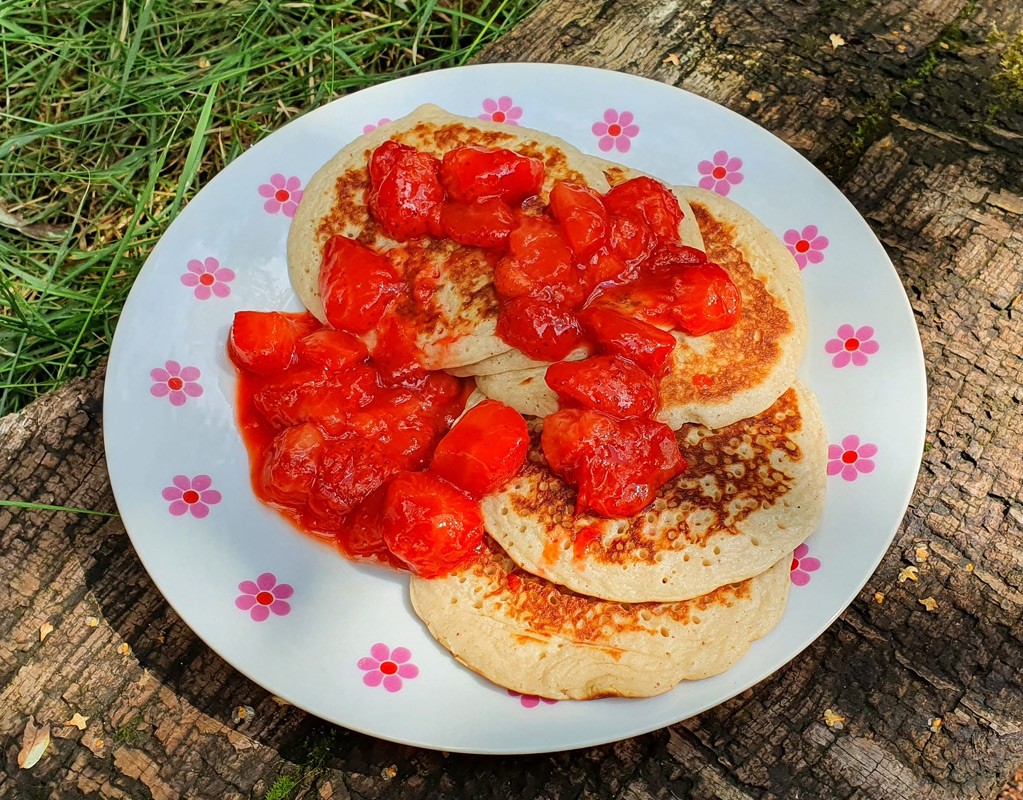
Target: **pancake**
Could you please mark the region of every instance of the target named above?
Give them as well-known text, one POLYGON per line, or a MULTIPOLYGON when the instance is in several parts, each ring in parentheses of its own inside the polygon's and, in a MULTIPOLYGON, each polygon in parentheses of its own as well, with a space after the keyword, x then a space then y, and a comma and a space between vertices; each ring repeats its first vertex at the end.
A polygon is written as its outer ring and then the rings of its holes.
POLYGON ((489 398, 501 401, 526 416, 544 417, 557 411, 559 407, 558 397, 545 381, 546 370, 548 365, 544 365, 494 374, 481 374, 476 376, 477 389, 489 398))
POLYGON ((507 149, 543 160, 546 166, 543 201, 555 181, 566 180, 587 185, 602 193, 609 190, 603 172, 590 158, 562 140, 542 132, 452 115, 437 106, 424 105, 405 117, 375 129, 342 149, 314 175, 306 188, 290 228, 287 246, 289 275, 300 300, 319 320, 325 321, 318 283, 323 248, 330 235, 346 235, 382 252, 401 247, 392 261, 412 290, 397 312, 412 320, 417 331, 423 366, 431 370, 468 365, 511 350, 496 334, 497 302, 491 278, 497 257, 492 251, 460 245, 450 240, 426 238, 402 244, 385 236, 367 211, 367 192, 369 185, 367 162, 372 151, 386 140, 395 140, 439 157, 456 146, 473 145, 507 149))
MULTIPOLYGON (((451 374, 458 377, 492 376, 540 368, 544 370, 551 363, 530 358, 518 349, 511 349, 506 352, 496 355, 475 363, 446 370, 451 374)), ((585 348, 578 348, 563 359, 570 361, 581 360, 589 354, 585 348)))
POLYGON ((698 337, 679 335, 669 375, 661 382, 659 419, 675 429, 689 421, 717 428, 759 413, 770 406, 793 382, 806 345, 808 324, 800 269, 789 251, 773 232, 739 205, 713 192, 693 187, 682 187, 703 235, 709 259, 727 270, 741 291, 743 306, 738 322, 730 328, 698 337))
MULTIPOLYGON (((709 191, 691 187, 676 187, 677 192, 687 200, 700 227, 709 259, 727 270, 741 292, 743 305, 738 321, 730 328, 700 336, 688 336, 675 331, 677 344, 671 356, 671 370, 661 383, 657 419, 676 429, 690 422, 719 428, 764 411, 792 384, 806 344, 807 318, 799 269, 789 251, 768 228, 735 203, 709 191)), ((557 398, 543 380, 546 367, 542 365, 497 375, 482 375, 477 382, 480 389, 491 398, 498 399, 526 414, 537 408, 549 414, 557 408, 557 398)))
POLYGON ((723 586, 758 574, 790 552, 816 529, 823 510, 827 442, 816 400, 807 388, 797 383, 763 413, 717 430, 686 424, 675 433, 688 468, 657 491, 647 511, 628 519, 607 519, 589 514, 575 515, 575 490, 551 472, 543 458, 535 429, 528 460, 519 475, 480 501, 486 529, 522 569, 586 595, 624 602, 687 600, 723 586))
MULTIPOLYGON (((496 394, 505 390, 522 393, 523 389, 515 387, 514 381, 516 377, 523 378, 532 377, 525 374, 519 375, 513 374, 526 370, 540 370, 541 376, 550 362, 534 360, 515 348, 507 352, 488 358, 476 363, 449 370, 450 373, 459 377, 480 376, 488 377, 513 373, 500 380, 488 381, 490 391, 487 395, 518 408, 513 401, 496 394)), ((681 187, 668 187, 675 196, 684 215, 679 226, 680 243, 704 251, 704 243, 698 223, 681 187)), ((591 159, 603 172, 611 186, 639 177, 654 177, 633 169, 600 159, 591 159)), ((547 407, 541 397, 531 397, 522 401, 524 407, 547 407)), ((564 359, 571 361, 583 359, 589 354, 585 348, 579 348, 564 359)), ((532 385, 531 390, 540 388, 532 385)))
POLYGON ((463 664, 497 684, 519 692, 554 699, 588 699, 610 696, 641 697, 663 693, 683 680, 705 678, 727 670, 745 654, 750 644, 774 628, 783 614, 789 589, 789 555, 759 576, 682 603, 619 604, 578 595, 520 570, 490 539, 479 560, 458 572, 440 579, 411 578, 411 605, 437 640, 463 664))

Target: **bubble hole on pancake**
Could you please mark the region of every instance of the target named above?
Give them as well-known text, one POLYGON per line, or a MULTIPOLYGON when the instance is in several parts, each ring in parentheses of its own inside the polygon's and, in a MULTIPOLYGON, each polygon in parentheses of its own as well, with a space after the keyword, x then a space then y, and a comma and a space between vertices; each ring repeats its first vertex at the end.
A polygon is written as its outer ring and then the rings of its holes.
POLYGON ((593 514, 575 514, 575 490, 549 470, 540 450, 538 422, 534 422, 530 454, 520 474, 480 502, 486 529, 521 568, 583 594, 624 602, 685 600, 760 573, 792 550, 816 529, 824 509, 827 442, 816 400, 807 387, 797 384, 761 414, 717 430, 695 425, 684 426, 675 433, 688 469, 659 489, 645 511, 629 519, 606 519, 593 514), (581 552, 575 539, 585 533, 581 552))
POLYGON ((776 627, 784 611, 789 589, 789 555, 756 577, 681 603, 621 604, 579 595, 518 569, 489 538, 479 559, 456 573, 441 579, 411 578, 410 594, 413 607, 434 637, 464 665, 507 689, 554 699, 589 699, 609 696, 642 697, 664 693, 682 681, 708 677, 726 671, 746 653, 751 643, 776 627))
POLYGON ((325 320, 318 284, 323 248, 332 235, 346 235, 380 251, 396 250, 392 262, 412 289, 395 310, 415 324, 424 367, 437 369, 465 366, 511 350, 496 334, 497 304, 492 278, 497 256, 492 251, 462 246, 450 240, 427 237, 403 244, 386 237, 369 214, 367 204, 369 183, 367 161, 373 150, 386 140, 399 141, 439 157, 457 146, 475 145, 508 149, 544 160, 546 168, 543 202, 556 179, 583 183, 603 193, 608 187, 603 172, 583 153, 562 140, 543 132, 452 115, 437 106, 423 105, 409 115, 362 136, 340 150, 309 181, 290 228, 287 245, 288 268, 292 283, 301 301, 321 322, 325 320))

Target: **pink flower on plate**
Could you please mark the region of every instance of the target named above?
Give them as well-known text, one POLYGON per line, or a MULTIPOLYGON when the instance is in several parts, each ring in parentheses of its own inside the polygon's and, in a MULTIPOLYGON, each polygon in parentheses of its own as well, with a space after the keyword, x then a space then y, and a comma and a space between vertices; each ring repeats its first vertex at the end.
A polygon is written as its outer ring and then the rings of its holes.
POLYGON ((192 478, 182 475, 177 475, 172 478, 172 485, 164 488, 161 496, 170 503, 168 510, 172 516, 181 516, 188 512, 194 517, 200 519, 205 518, 209 513, 209 507, 221 503, 222 497, 220 492, 211 488, 213 479, 207 475, 198 475, 192 478))
POLYGON ((744 177, 741 171, 743 163, 739 157, 730 157, 727 151, 719 150, 713 155, 712 160, 704 160, 699 163, 697 168, 701 176, 698 185, 702 188, 711 190, 723 196, 727 196, 732 186, 741 183, 744 177))
POLYGON ((797 586, 804 586, 810 581, 811 577, 808 573, 813 572, 819 569, 821 565, 819 560, 808 556, 809 550, 808 546, 803 542, 794 551, 790 569, 790 578, 792 583, 797 586))
POLYGON ((829 246, 829 240, 824 236, 820 235, 816 225, 808 225, 800 231, 791 228, 785 232, 783 239, 796 261, 801 270, 805 268, 807 264, 817 264, 823 261, 824 257, 823 251, 829 246))
POLYGON ((254 581, 246 580, 239 583, 238 588, 241 593, 235 600, 236 607, 243 611, 247 611, 252 619, 257 622, 265 621, 271 613, 281 616, 289 614, 291 610, 291 606, 286 600, 292 596, 294 592, 291 585, 284 583, 278 583, 275 574, 268 572, 262 574, 254 581))
POLYGON ((231 292, 228 283, 234 280, 235 274, 231 269, 222 267, 217 259, 211 256, 202 260, 194 259, 189 260, 186 266, 187 270, 180 278, 181 283, 187 287, 194 289, 193 293, 197 300, 206 300, 213 296, 221 298, 227 297, 231 292))
POLYGON ((164 368, 155 368, 151 370, 150 375, 154 383, 150 390, 151 394, 158 398, 169 397, 170 403, 174 406, 183 406, 189 397, 197 398, 203 394, 203 388, 197 381, 201 374, 200 370, 193 366, 182 367, 178 362, 170 360, 165 362, 164 368))
POLYGON ((374 125, 373 123, 367 124, 363 127, 363 134, 367 134, 371 132, 380 126, 392 122, 391 118, 380 118, 374 125))
POLYGON ((633 123, 634 113, 627 111, 619 111, 609 108, 604 112, 602 121, 595 122, 591 129, 593 134, 598 137, 598 146, 600 150, 607 152, 614 149, 622 153, 629 152, 631 145, 631 139, 636 137, 640 131, 639 126, 633 123))
POLYGON ((301 180, 295 176, 286 177, 280 173, 275 173, 269 178, 269 183, 260 185, 257 190, 262 197, 267 198, 264 204, 264 210, 270 214, 282 213, 289 218, 293 217, 303 194, 301 180))
POLYGON ((375 687, 382 684, 388 692, 397 692, 402 688, 403 680, 413 679, 419 675, 419 668, 409 662, 412 653, 406 648, 398 647, 391 650, 386 644, 377 643, 372 646, 370 656, 362 658, 357 662, 358 668, 364 671, 363 681, 366 686, 375 687))
POLYGON ((829 444, 827 472, 829 476, 840 475, 846 481, 854 481, 859 475, 872 472, 875 468, 875 463, 872 459, 878 451, 877 445, 870 443, 861 443, 860 439, 856 434, 851 434, 842 439, 841 445, 829 444))
POLYGON ((545 698, 530 694, 523 694, 509 689, 507 692, 509 696, 518 697, 522 707, 527 708, 533 708, 538 706, 541 702, 545 704, 556 704, 556 700, 545 698))
POLYGON ((879 351, 879 343, 873 340, 874 330, 871 326, 862 326, 856 330, 851 324, 842 324, 836 331, 836 337, 825 342, 825 351, 830 354, 834 354, 832 361, 833 367, 842 368, 851 363, 855 366, 863 366, 867 364, 869 356, 875 354, 879 351))
POLYGON ((484 113, 479 115, 478 119, 513 125, 517 125, 523 113, 521 107, 514 105, 513 98, 506 96, 501 96, 496 100, 489 98, 485 98, 482 103, 484 113))

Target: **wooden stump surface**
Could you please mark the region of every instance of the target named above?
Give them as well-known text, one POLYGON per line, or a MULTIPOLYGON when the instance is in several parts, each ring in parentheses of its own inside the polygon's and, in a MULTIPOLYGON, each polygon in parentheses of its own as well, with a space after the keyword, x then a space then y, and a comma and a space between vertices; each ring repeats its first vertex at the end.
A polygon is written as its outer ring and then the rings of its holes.
POLYGON ((553 61, 618 69, 681 86, 737 111, 781 137, 825 171, 870 223, 896 264, 920 328, 929 379, 928 440, 912 505, 891 549, 856 601, 807 651, 762 684, 698 717, 632 740, 570 753, 503 758, 450 755, 394 745, 332 726, 278 701, 232 669, 192 634, 153 587, 115 514, 102 448, 102 375, 81 380, 0 421, 0 499, 87 509, 98 515, 0 505, 0 742, 3 748, 0 796, 18 798, 260 797, 293 781, 290 797, 351 798, 906 798, 995 798, 1023 762, 1023 359, 1023 117, 1011 107, 1010 58, 1023 13, 1016 0, 734 1, 570 2, 551 0, 483 55, 487 61, 553 61), (51 745, 34 768, 18 769, 17 756, 29 719, 51 726, 51 745), (918 567, 919 581, 898 581, 906 566, 918 567), (846 719, 841 729, 826 724, 828 709, 846 719), (932 613, 917 601, 930 595, 938 604, 932 613), (76 713, 88 718, 83 729, 68 723, 76 713), (918 561, 916 546, 926 545, 929 558, 918 561), (239 705, 253 710, 239 721, 239 705))

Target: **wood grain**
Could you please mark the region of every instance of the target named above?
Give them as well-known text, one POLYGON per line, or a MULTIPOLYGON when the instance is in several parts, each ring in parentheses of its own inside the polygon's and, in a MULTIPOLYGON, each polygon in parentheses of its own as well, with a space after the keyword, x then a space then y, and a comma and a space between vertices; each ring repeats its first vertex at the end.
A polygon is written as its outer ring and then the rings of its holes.
MULTIPOLYGON (((501 759, 440 754, 390 744, 334 727, 277 702, 214 655, 168 607, 143 570, 117 517, 0 506, 0 636, 0 729, 5 767, 0 776, 0 797, 261 797, 282 775, 295 777, 293 797, 808 798, 995 798, 1023 760, 1023 412, 1023 308, 1023 121, 1018 111, 1000 110, 992 81, 1005 41, 989 40, 993 25, 1011 35, 1023 26, 1023 9, 1015 2, 944 0, 834 3, 804 0, 611 2, 550 2, 484 54, 485 61, 555 61, 623 70, 689 89, 748 116, 821 166, 871 224, 896 264, 920 328, 930 384, 927 447, 909 513, 880 568, 845 614, 803 654, 763 683, 708 713, 650 735, 574 753, 501 759), (54 726, 51 747, 32 770, 18 770, 16 757, 28 715, 54 726), (63 724, 77 712, 89 717, 85 731, 63 724), (827 708, 846 718, 841 729, 825 724, 827 708), (906 566, 918 567, 919 581, 898 581, 906 566), (237 706, 251 706, 255 714, 236 723, 237 706), (938 604, 931 613, 918 602, 930 595, 938 604), (40 627, 48 621, 54 629, 40 642, 40 627)), ((102 455, 100 374, 70 385, 0 423, 0 498, 114 513, 102 455)))

